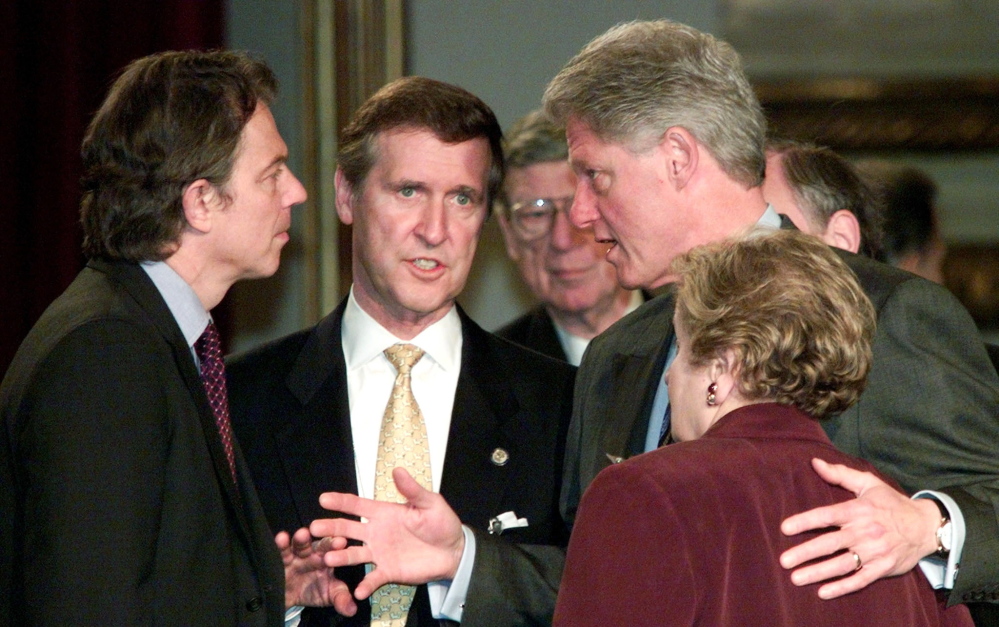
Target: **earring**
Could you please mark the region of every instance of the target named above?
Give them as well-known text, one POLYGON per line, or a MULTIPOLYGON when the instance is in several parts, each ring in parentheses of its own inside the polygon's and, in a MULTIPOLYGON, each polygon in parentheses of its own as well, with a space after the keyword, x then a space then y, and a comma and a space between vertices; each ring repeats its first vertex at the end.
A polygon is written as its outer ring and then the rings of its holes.
POLYGON ((708 406, 716 406, 716 401, 717 383, 713 382, 707 387, 707 395, 706 400, 708 406))

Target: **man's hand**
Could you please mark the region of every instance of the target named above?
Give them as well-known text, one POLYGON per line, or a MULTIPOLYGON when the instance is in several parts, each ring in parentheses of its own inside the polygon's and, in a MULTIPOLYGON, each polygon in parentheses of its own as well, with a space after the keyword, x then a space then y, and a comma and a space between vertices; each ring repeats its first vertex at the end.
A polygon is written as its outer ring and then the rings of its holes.
POLYGON ((333 568, 327 567, 323 561, 323 554, 330 550, 342 549, 346 544, 346 539, 326 537, 314 542, 308 529, 302 527, 291 538, 287 532, 280 532, 274 539, 281 553, 285 574, 286 609, 297 605, 306 606, 333 606, 340 615, 352 616, 356 613, 357 607, 345 583, 335 578, 333 568))
POLYGON ((366 523, 341 518, 315 520, 309 528, 315 536, 345 537, 363 542, 364 546, 353 546, 325 553, 324 560, 327 566, 336 567, 373 562, 376 566, 355 589, 355 598, 362 600, 386 583, 415 585, 454 577, 464 549, 464 536, 460 520, 441 495, 423 489, 402 467, 393 470, 393 479, 400 494, 408 500, 404 505, 361 498, 355 495, 330 492, 320 495, 320 503, 326 509, 365 518, 366 523))
POLYGON ((854 493, 857 499, 812 510, 792 516, 783 521, 781 529, 785 535, 791 536, 807 531, 831 527, 840 527, 785 551, 780 558, 781 565, 788 569, 797 568, 791 575, 792 582, 799 587, 846 575, 851 575, 820 587, 818 593, 822 599, 831 599, 860 590, 879 578, 904 574, 916 566, 919 560, 933 553, 937 547, 935 533, 940 521, 939 510, 927 499, 909 499, 870 473, 813 459, 813 469, 828 483, 840 486, 854 493), (803 563, 825 557, 829 559, 804 567, 796 568, 803 563), (845 553, 827 557, 844 549, 845 553))

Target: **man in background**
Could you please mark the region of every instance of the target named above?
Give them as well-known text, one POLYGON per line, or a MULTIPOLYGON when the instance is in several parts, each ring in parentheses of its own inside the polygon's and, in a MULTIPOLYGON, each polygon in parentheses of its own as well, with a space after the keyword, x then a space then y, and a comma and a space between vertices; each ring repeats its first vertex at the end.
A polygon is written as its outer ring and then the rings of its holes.
POLYGON ((831 246, 881 260, 881 217, 870 189, 850 163, 829 148, 791 140, 769 141, 766 148, 766 175, 762 186, 764 199, 772 205, 778 213, 787 215, 798 229, 817 236, 831 246))
MULTIPOLYGON (((911 492, 931 488, 910 500, 867 474, 814 463, 822 478, 853 491, 859 499, 793 516, 781 526, 786 534, 837 527, 782 554, 782 566, 796 569, 790 576, 798 586, 834 579, 817 590, 824 599, 851 593, 878 578, 908 571, 919 562, 933 585, 950 590, 949 603, 989 599, 999 583, 999 466, 993 448, 999 437, 999 381, 980 341, 970 316, 947 290, 910 274, 844 251, 842 255, 857 275, 879 314, 873 368, 859 405, 823 424, 837 448, 872 462, 911 492)), ((763 196, 765 118, 736 52, 727 44, 687 26, 663 20, 619 25, 588 44, 549 84, 542 102, 555 123, 566 123, 570 161, 579 178, 570 215, 575 226, 593 228, 596 239, 611 246, 607 256, 624 286, 654 289, 672 282, 672 259, 698 245, 718 241, 755 228, 788 228, 763 196)), ((677 349, 672 327, 673 299, 669 292, 647 303, 593 340, 579 371, 563 484, 563 513, 571 521, 582 493, 598 471, 618 459, 653 449, 668 440, 670 415, 663 373, 677 349)))
POLYGON ((220 340, 209 313, 236 280, 273 275, 288 237, 292 207, 306 200, 305 190, 286 165, 287 150, 268 107, 276 94, 275 76, 266 65, 237 52, 168 52, 136 60, 119 77, 90 125, 83 143, 84 189, 81 210, 87 266, 41 317, 21 346, 0 387, 0 625, 45 624, 282 625, 286 602, 320 604, 345 594, 342 584, 329 579, 306 531, 278 535, 279 555, 230 426, 220 340))
POLYGON ((914 167, 883 161, 865 161, 858 164, 860 174, 873 191, 884 227, 884 251, 887 262, 937 283, 943 284, 943 263, 946 253, 946 246, 941 235, 936 207, 937 185, 926 173, 914 167))
POLYGON ((564 130, 556 127, 538 110, 517 121, 507 134, 504 148, 507 170, 497 214, 509 258, 515 262, 525 283, 540 303, 537 307, 498 330, 497 335, 552 357, 578 365, 590 340, 644 301, 640 291, 626 290, 618 284, 614 268, 604 258, 607 246, 594 240, 592 230, 575 228, 568 219, 577 177, 569 166, 564 130))
POLYGON ((233 360, 229 370, 236 432, 241 439, 269 521, 275 530, 291 530, 310 523, 314 535, 348 537, 365 543, 325 555, 362 602, 348 612, 305 610, 302 624, 435 626, 448 620, 470 625, 523 625, 550 622, 568 535, 558 511, 564 440, 571 409, 574 368, 486 333, 454 304, 466 282, 481 231, 504 175, 500 128, 491 110, 479 99, 461 88, 424 78, 408 76, 383 87, 360 108, 342 134, 336 179, 336 206, 341 221, 352 226, 352 287, 347 298, 319 324, 233 360), (331 510, 366 519, 364 524, 345 519, 326 520, 331 510))

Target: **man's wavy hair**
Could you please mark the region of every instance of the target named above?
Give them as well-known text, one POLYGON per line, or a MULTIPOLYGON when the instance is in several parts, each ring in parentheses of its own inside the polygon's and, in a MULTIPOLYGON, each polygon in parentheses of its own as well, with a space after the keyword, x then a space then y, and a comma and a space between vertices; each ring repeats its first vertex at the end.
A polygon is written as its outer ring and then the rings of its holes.
POLYGON ((557 125, 564 126, 570 118, 578 119, 602 141, 621 144, 638 154, 659 143, 668 127, 679 126, 690 132, 712 155, 727 175, 749 188, 762 184, 765 165, 764 149, 766 122, 761 106, 743 70, 740 57, 729 44, 688 26, 667 20, 629 22, 615 26, 586 45, 556 76, 547 87, 542 101, 545 111, 557 125))
POLYGON ((429 131, 443 143, 456 144, 480 138, 487 139, 491 155, 491 161, 487 184, 487 206, 491 207, 499 193, 505 171, 502 144, 502 132, 494 113, 481 99, 462 88, 425 77, 410 76, 398 79, 382 87, 361 106, 341 133, 338 166, 351 188, 354 195, 360 194, 367 177, 378 158, 377 138, 381 133, 403 129, 429 131))
POLYGON ((848 265, 827 245, 813 236, 792 229, 765 233, 754 232, 745 238, 699 247, 676 259, 673 268, 679 277, 676 299, 677 324, 686 331, 693 365, 704 365, 730 348, 734 353, 738 390, 745 398, 794 406, 819 419, 840 413, 856 403, 865 387, 872 360, 872 345, 876 322, 875 310, 848 265))
POLYGON ((117 80, 89 126, 82 145, 84 174, 81 217, 84 233, 83 251, 87 257, 138 262, 166 259, 173 253, 186 222, 182 204, 183 191, 193 182, 205 178, 227 198, 226 188, 240 145, 242 131, 260 103, 269 104, 277 93, 277 80, 266 64, 238 51, 171 51, 148 56, 132 62, 117 80))

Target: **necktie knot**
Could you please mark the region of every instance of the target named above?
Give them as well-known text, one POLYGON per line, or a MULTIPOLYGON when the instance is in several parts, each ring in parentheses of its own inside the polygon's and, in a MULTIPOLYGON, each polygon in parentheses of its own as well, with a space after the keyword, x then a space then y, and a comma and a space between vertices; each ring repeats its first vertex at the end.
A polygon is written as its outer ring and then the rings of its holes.
POLYGON ((409 344, 399 343, 388 348, 383 352, 399 373, 404 375, 409 374, 411 369, 424 355, 424 351, 415 345, 409 344))

